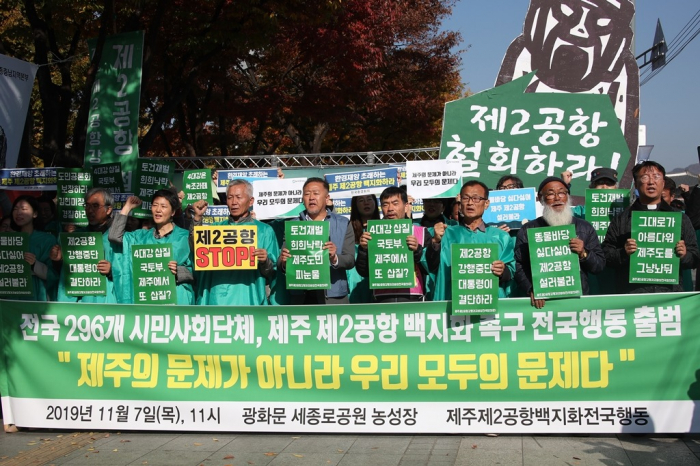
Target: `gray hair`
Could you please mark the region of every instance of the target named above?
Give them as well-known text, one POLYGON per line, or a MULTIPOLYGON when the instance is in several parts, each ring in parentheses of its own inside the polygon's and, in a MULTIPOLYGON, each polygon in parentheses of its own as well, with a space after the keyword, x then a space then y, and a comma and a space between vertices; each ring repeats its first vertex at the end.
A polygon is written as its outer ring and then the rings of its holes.
POLYGON ((227 194, 228 196, 228 191, 232 186, 236 186, 241 185, 245 186, 246 192, 246 193, 250 198, 254 198, 254 193, 252 184, 246 180, 242 179, 235 179, 230 182, 230 183, 227 188, 227 194))
POLYGON ((84 200, 87 201, 91 197, 97 194, 102 194, 104 203, 106 207, 112 207, 114 204, 114 198, 111 192, 104 188, 98 187, 89 189, 84 196, 84 200))

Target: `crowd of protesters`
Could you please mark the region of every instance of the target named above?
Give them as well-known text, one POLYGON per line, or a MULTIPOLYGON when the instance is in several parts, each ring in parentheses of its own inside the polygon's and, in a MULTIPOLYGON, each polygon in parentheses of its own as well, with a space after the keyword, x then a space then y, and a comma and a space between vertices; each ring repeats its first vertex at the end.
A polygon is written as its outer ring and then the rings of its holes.
MULTIPOLYGON (((612 221, 602 244, 590 223, 585 220, 583 205, 572 206, 569 173, 543 179, 536 191, 543 214, 516 229, 484 223, 483 216, 489 205, 490 188, 477 179, 465 182, 457 199, 424 199, 424 213, 404 241, 414 257, 416 282, 413 288, 370 290, 368 284, 370 269, 368 247, 371 236, 367 229, 368 220, 412 218, 412 199, 403 187, 389 187, 377 198, 371 194, 352 198, 350 219, 334 214, 327 181, 321 178, 308 178, 303 187, 304 211, 296 218, 266 222, 255 219, 252 184, 244 180, 232 180, 222 200, 229 209, 229 218, 218 225, 253 225, 257 227, 256 270, 194 271, 192 256, 194 226, 203 224, 208 204, 204 201, 195 202, 183 212, 176 189, 157 191, 150 200, 152 219, 140 221, 128 216, 143 200, 129 196, 120 212, 114 211, 114 197, 105 189, 93 188, 84 195, 88 226, 83 228, 68 227, 63 230, 102 233, 105 258, 98 263, 98 271, 108 279, 106 296, 67 296, 62 285, 62 252, 56 238, 60 230, 52 197, 18 196, 11 205, 11 214, 2 218, 0 230, 29 233, 29 252, 24 255, 35 277, 33 295, 27 299, 45 301, 133 303, 133 279, 130 251, 134 245, 170 243, 175 255, 168 267, 176 279, 178 304, 219 305, 318 304, 377 303, 451 299, 451 244, 497 244, 499 257, 491 264, 491 271, 498 279, 500 297, 529 297, 533 307, 542 308, 546 300, 534 299, 527 230, 539 227, 573 225, 577 236, 569 241, 570 251, 578 256, 583 294, 670 292, 697 290, 690 271, 699 267, 698 236, 700 229, 700 187, 681 185, 682 197, 674 196, 678 189, 660 164, 648 160, 634 167, 633 203, 612 221), (681 274, 678 285, 634 285, 628 280, 631 255, 638 249, 631 235, 631 216, 634 211, 682 212, 681 240, 672 247, 680 260, 681 274), (323 246, 329 256, 331 289, 295 291, 285 289, 286 262, 291 256, 284 239, 284 221, 329 221, 330 236, 323 246)), ((592 172, 590 187, 599 189, 618 188, 616 171, 600 167, 592 172)), ((522 181, 516 176, 504 176, 494 189, 500 190, 524 188, 522 181)))

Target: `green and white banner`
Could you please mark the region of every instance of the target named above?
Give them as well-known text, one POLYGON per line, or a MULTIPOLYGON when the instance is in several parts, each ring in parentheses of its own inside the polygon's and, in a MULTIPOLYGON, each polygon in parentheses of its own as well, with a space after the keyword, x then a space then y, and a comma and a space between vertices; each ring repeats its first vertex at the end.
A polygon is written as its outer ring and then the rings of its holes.
POLYGON ((132 252, 134 303, 141 304, 177 304, 176 285, 176 277, 169 268, 169 264, 173 259, 172 246, 169 242, 165 244, 135 245, 131 247, 132 252))
POLYGON ((93 165, 92 170, 92 186, 96 188, 103 188, 112 193, 125 193, 123 178, 122 174, 121 163, 117 162, 98 165, 93 165))
POLYGON ((630 205, 630 194, 629 190, 615 189, 586 189, 585 214, 585 218, 593 227, 596 231, 601 245, 604 240, 610 222, 613 218, 621 213, 630 205))
POLYGON ((24 258, 24 254, 29 252, 29 236, 27 233, 15 232, 4 232, 0 234, 0 296, 31 296, 33 288, 33 280, 31 268, 29 264, 24 258))
POLYGON ((448 302, 403 303, 398 305, 293 306, 271 307, 262 313, 260 307, 227 307, 69 304, 17 301, 1 301, 0 377, 4 422, 24 427, 74 429, 351 433, 589 433, 700 432, 700 315, 697 311, 699 293, 681 293, 593 297, 549 301, 543 310, 532 309, 528 299, 500 299, 498 315, 451 315, 448 302))
POLYGON ((442 160, 412 161, 406 161, 407 192, 415 198, 425 199, 434 198, 454 197, 458 195, 462 186, 461 163, 457 160, 442 160))
POLYGON ((630 268, 629 279, 630 283, 673 284, 679 284, 680 259, 675 252, 675 247, 681 238, 681 212, 645 212, 633 211, 632 216, 632 225, 631 234, 637 245, 637 251, 630 256, 630 268))
POLYGON ((88 222, 85 207, 85 195, 92 185, 92 173, 84 171, 79 168, 57 168, 57 209, 58 221, 62 224, 71 224, 83 227, 88 225, 88 222))
POLYGON ((576 238, 576 233, 574 225, 567 225, 554 227, 532 228, 527 230, 533 289, 535 299, 575 297, 582 295, 582 288, 580 276, 580 265, 578 255, 570 250, 569 243, 571 239, 576 238))
POLYGON ((407 244, 407 237, 414 234, 411 220, 369 220, 367 224, 367 230, 372 236, 368 243, 369 277, 369 289, 376 289, 388 288, 392 289, 401 288, 411 288, 416 286, 415 280, 413 251, 410 250, 407 244))
POLYGON ((132 184, 134 195, 140 198, 142 202, 140 206, 132 210, 131 215, 136 218, 152 218, 151 203, 153 194, 160 189, 168 189, 173 178, 174 174, 174 161, 158 158, 139 158, 137 164, 135 176, 132 184))
POLYGON ((211 169, 200 169, 198 170, 189 170, 184 172, 183 177, 183 189, 185 196, 182 202, 182 208, 185 209, 189 205, 201 200, 207 201, 208 205, 213 205, 212 196, 212 184, 211 169))
POLYGON ((292 256, 286 261, 286 289, 331 289, 330 262, 328 251, 322 248, 329 239, 329 222, 323 221, 287 221, 285 225, 285 243, 292 256))
POLYGON ((107 285, 107 278, 98 271, 98 262, 104 259, 104 251, 102 233, 63 233, 59 234, 63 260, 62 268, 65 291, 67 296, 106 295, 107 285))
POLYGON ((254 210, 258 220, 281 218, 297 217, 304 209, 302 194, 303 186, 307 178, 286 178, 282 179, 274 178, 267 180, 257 180, 253 182, 254 194, 254 210))
POLYGON ((498 312, 498 300, 499 286, 498 279, 491 270, 491 264, 498 259, 498 244, 452 244, 452 313, 457 314, 492 314, 498 312))
MULTIPOLYGON (((138 31, 106 37, 96 78, 92 91, 84 158, 86 168, 105 163, 121 162, 121 166, 124 171, 124 183, 128 189, 132 187, 131 178, 138 156, 138 126, 140 102, 141 76, 144 31, 138 31)), ((88 44, 93 52, 96 45, 93 41, 88 44)))

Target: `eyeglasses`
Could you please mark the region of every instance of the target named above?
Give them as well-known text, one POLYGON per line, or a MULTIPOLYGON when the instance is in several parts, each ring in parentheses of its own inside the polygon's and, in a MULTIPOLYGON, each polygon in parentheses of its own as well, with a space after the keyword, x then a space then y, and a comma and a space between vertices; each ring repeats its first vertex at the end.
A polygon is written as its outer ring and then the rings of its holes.
POLYGON ((505 185, 503 185, 497 189, 502 190, 506 190, 515 189, 518 187, 517 184, 513 183, 505 185))
POLYGON ((483 197, 477 196, 466 196, 462 195, 460 198, 460 202, 464 204, 468 204, 470 200, 473 204, 477 204, 486 200, 488 199, 483 197))
POLYGON ((96 210, 100 208, 105 207, 105 205, 103 205, 96 203, 86 203, 85 205, 85 209, 96 210))
POLYGON ((648 174, 642 175, 637 179, 643 183, 647 183, 650 179, 654 181, 659 181, 663 179, 663 175, 659 173, 655 173, 650 175, 648 174))
POLYGON ((550 200, 556 198, 554 197, 565 198, 569 195, 567 191, 562 191, 556 192, 551 191, 544 193, 544 195, 545 199, 550 200))

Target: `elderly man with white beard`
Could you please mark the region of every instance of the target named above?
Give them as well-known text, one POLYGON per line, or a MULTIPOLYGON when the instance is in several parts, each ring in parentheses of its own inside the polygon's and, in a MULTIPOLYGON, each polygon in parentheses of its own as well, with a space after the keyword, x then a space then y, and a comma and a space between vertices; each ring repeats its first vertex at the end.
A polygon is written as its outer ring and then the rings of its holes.
POLYGON ((517 236, 515 248, 516 271, 515 278, 518 286, 530 296, 532 306, 541 309, 545 304, 545 299, 534 299, 527 230, 531 228, 536 228, 567 225, 571 224, 575 225, 576 237, 570 240, 569 245, 571 251, 579 256, 582 291, 585 296, 589 292, 588 279, 588 273, 600 273, 605 268, 605 257, 596 232, 590 223, 574 217, 572 212, 568 186, 562 179, 555 177, 548 177, 539 185, 538 194, 538 200, 543 206, 543 215, 523 225, 517 236))

